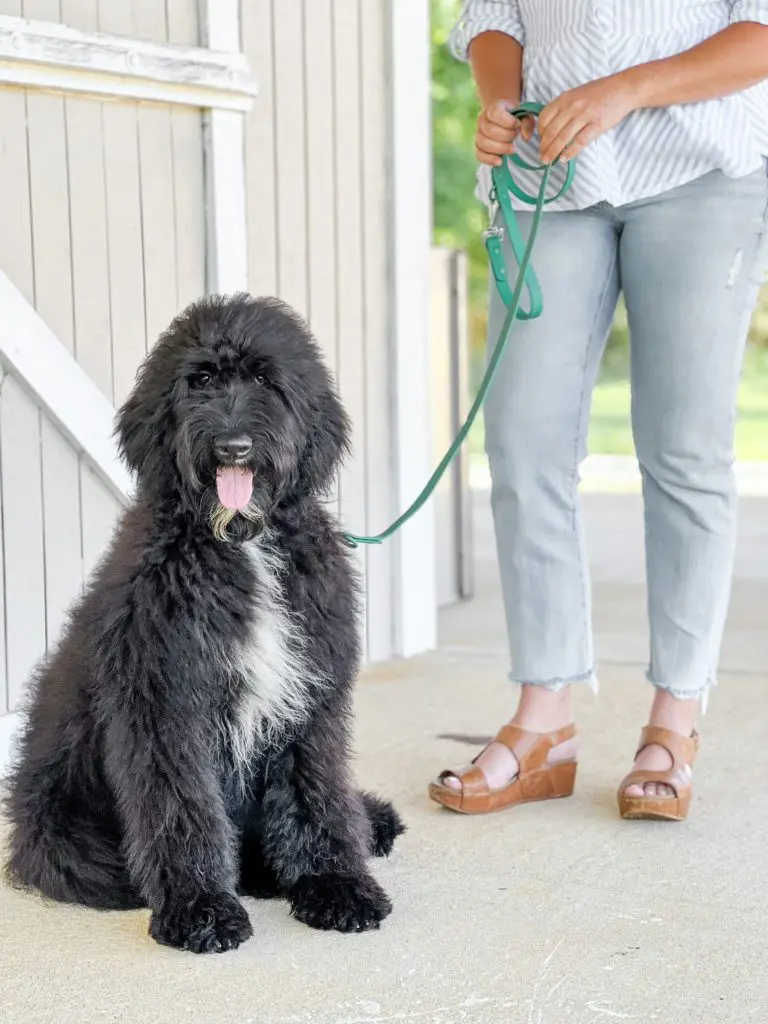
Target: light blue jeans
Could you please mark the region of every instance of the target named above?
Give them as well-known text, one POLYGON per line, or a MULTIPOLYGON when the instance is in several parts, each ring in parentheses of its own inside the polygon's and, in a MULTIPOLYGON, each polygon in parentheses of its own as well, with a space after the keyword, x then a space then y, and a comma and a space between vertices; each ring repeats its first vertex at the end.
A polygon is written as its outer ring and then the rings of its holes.
MULTIPOLYGON (((736 519, 733 444, 736 397, 746 335, 768 260, 768 177, 761 171, 737 181, 715 172, 659 196, 615 208, 605 203, 581 212, 545 212, 533 259, 546 305, 540 319, 518 323, 487 400, 485 418, 497 544, 512 661, 512 680, 556 689, 579 680, 595 685, 588 568, 577 496, 579 463, 585 457, 591 394, 620 292, 626 300, 631 340, 632 427, 643 482, 648 599, 651 639, 649 681, 681 698, 704 696, 713 684, 730 593, 736 519)), ((494 345, 506 312, 492 284, 489 317, 489 344, 494 345)), ((523 212, 520 224, 526 234, 532 215, 523 212)))

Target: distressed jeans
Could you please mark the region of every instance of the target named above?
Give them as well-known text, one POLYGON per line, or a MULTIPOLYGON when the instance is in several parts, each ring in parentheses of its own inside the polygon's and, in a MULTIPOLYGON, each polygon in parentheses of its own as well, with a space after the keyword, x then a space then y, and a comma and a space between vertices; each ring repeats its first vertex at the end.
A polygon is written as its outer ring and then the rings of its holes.
MULTIPOLYGON (((492 479, 492 503, 514 681, 555 689, 580 680, 595 686, 588 567, 577 495, 580 464, 585 455, 592 390, 620 292, 627 306, 631 344, 632 428, 643 483, 648 604, 651 640, 649 681, 681 698, 704 697, 714 681, 730 592, 736 523, 733 445, 736 398, 746 336, 768 261, 768 178, 762 170, 742 179, 729 179, 717 171, 658 196, 619 207, 602 204, 583 211, 545 213, 533 259, 546 304, 541 318, 517 324, 486 403, 486 441, 492 479)), ((492 284, 489 317, 489 344, 494 345, 506 312, 492 284)), ((523 233, 530 228, 531 214, 521 213, 523 233)))

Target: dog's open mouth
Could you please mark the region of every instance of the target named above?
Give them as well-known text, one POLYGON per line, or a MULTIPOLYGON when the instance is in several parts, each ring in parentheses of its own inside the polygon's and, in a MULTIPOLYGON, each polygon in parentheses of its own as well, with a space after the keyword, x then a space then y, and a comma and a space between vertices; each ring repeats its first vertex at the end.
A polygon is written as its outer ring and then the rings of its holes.
POLYGON ((247 506, 251 499, 253 490, 253 473, 250 469, 240 466, 218 466, 216 474, 216 488, 219 501, 224 508, 233 511, 241 511, 247 506))

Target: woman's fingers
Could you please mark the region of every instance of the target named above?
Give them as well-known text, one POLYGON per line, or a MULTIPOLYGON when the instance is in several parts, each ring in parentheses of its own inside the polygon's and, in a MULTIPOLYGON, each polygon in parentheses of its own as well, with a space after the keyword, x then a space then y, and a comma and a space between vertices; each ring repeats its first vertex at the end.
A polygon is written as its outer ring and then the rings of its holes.
MULTIPOLYGON (((475 141, 477 159, 481 162, 493 166, 500 166, 503 157, 511 155, 515 150, 515 140, 519 137, 527 142, 532 139, 537 129, 537 120, 531 116, 517 118, 509 111, 512 104, 506 101, 497 101, 483 110, 479 116, 475 141)), ((541 140, 540 151, 542 163, 554 162, 569 145, 577 147, 575 152, 579 152, 600 132, 591 128, 583 111, 574 109, 575 104, 562 101, 568 97, 563 97, 545 107, 538 119, 538 132, 541 140)))
POLYGON ((561 154, 561 159, 566 160, 570 160, 576 157, 592 142, 602 133, 598 125, 590 124, 584 127, 567 145, 561 154))
POLYGON ((521 122, 511 114, 505 101, 498 101, 482 111, 479 117, 475 141, 477 158, 482 162, 494 166, 500 166, 502 156, 507 156, 514 152, 514 141, 521 131, 521 122))
POLYGON ((565 117, 558 120, 542 132, 541 139, 541 160, 545 163, 551 163, 558 159, 564 151, 589 124, 583 117, 565 117))
POLYGON ((500 165, 502 157, 511 155, 514 151, 514 145, 510 143, 503 143, 488 139, 478 134, 475 141, 476 145, 476 153, 481 161, 496 166, 500 165))
POLYGON ((500 155, 508 154, 514 151, 514 136, 501 139, 489 136, 479 129, 476 136, 476 145, 480 148, 487 152, 500 155))
POLYGON ((493 124, 503 129, 511 130, 519 130, 520 122, 511 112, 513 104, 507 101, 499 100, 491 104, 483 110, 481 117, 493 124))
POLYGON ((513 125, 510 127, 503 127, 489 120, 482 114, 478 122, 477 134, 481 134, 486 138, 500 142, 511 143, 520 132, 521 128, 520 122, 513 119, 513 125))
POLYGON ((502 157, 483 151, 476 145, 475 151, 476 159, 481 163, 495 167, 501 166, 502 162, 502 157))

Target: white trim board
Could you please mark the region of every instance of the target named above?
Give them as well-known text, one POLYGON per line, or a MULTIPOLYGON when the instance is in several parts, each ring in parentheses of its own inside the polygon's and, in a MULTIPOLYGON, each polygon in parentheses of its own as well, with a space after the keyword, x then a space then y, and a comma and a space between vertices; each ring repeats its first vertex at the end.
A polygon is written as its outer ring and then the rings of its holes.
POLYGON ((116 498, 125 504, 133 488, 131 476, 118 457, 112 434, 115 411, 112 405, 66 350, 56 337, 5 274, 0 270, 0 361, 29 389, 46 412, 75 447, 87 457, 116 498))
MULTIPOLYGON (((204 113, 204 135, 206 178, 207 248, 206 257, 207 287, 209 292, 227 294, 247 290, 248 278, 246 184, 245 175, 245 119, 234 111, 211 108, 204 113)), ((241 47, 240 31, 239 0, 207 0, 203 10, 203 37, 208 46, 235 51, 241 47)))
MULTIPOLYGON (((235 39, 230 53, 194 47, 182 47, 96 33, 86 33, 58 24, 0 15, 0 83, 101 96, 179 104, 208 109, 249 111, 258 89, 250 74, 246 58, 239 50, 239 39, 235 39)), ((227 8, 231 0, 218 0, 210 6, 227 8)))
MULTIPOLYGON (((398 510, 402 510, 415 498, 434 469, 432 462, 429 348, 429 265, 432 219, 430 99, 429 0, 389 3, 389 54, 392 217, 390 230, 392 279, 391 349, 393 360, 393 434, 398 510)), ((434 648, 437 643, 437 598, 434 506, 430 500, 390 543, 396 544, 396 575, 394 595, 395 652, 406 657, 434 648)))

